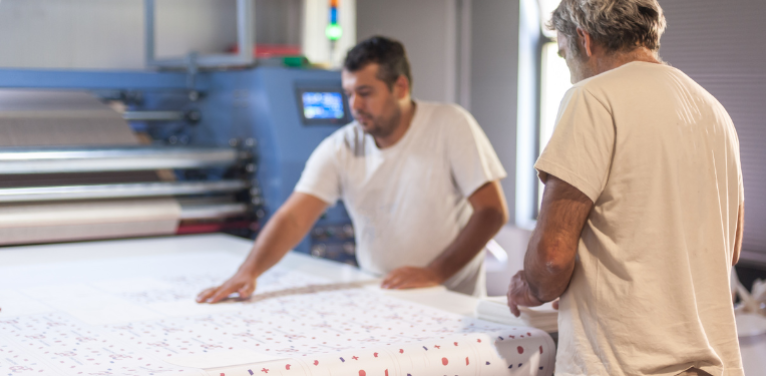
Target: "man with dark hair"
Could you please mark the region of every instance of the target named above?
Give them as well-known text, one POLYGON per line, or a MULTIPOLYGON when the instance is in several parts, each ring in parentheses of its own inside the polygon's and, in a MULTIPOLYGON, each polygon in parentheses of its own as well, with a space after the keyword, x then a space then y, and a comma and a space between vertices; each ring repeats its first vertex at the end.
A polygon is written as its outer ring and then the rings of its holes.
POLYGON ((336 131, 319 145, 308 160, 294 192, 266 225, 256 240, 250 254, 234 276, 220 286, 199 293, 198 302, 215 303, 236 292, 242 298, 252 295, 259 276, 274 265, 304 237, 325 209, 339 199, 343 200, 354 224, 358 261, 361 269, 385 277, 381 287, 393 289, 428 287, 442 284, 454 291, 476 295, 484 294, 483 249, 508 218, 505 200, 499 182, 506 174, 487 138, 471 115, 458 106, 412 100, 409 63, 403 46, 397 41, 377 36, 361 42, 348 52, 342 73, 342 82, 355 121, 336 131))
POLYGON ((353 72, 359 71, 367 65, 371 63, 376 63, 379 67, 377 77, 388 85, 391 91, 399 76, 403 76, 409 81, 410 93, 413 83, 409 64, 404 47, 401 43, 384 37, 375 36, 361 42, 349 51, 344 62, 344 69, 353 72))
POLYGON ((513 313, 519 315, 518 306, 535 306, 560 297, 559 330, 556 375, 662 375, 743 375, 730 289, 730 273, 740 254, 744 219, 744 198, 738 140, 731 118, 717 100, 683 72, 660 62, 658 52, 666 21, 657 0, 563 0, 553 14, 552 28, 556 30, 559 52, 568 64, 574 84, 562 101, 554 134, 535 166, 546 185, 537 224, 525 257, 525 269, 512 278, 507 300, 513 313))

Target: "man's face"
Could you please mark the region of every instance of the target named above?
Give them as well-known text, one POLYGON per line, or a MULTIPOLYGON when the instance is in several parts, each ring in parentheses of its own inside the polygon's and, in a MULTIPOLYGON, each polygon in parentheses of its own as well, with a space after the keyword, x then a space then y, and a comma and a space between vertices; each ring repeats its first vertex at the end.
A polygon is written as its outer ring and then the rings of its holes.
POLYGON ((564 58, 570 71, 571 79, 571 83, 574 84, 582 80, 593 76, 592 70, 588 64, 588 58, 582 51, 582 49, 575 51, 571 50, 568 36, 562 33, 557 31, 558 53, 560 57, 564 58))
POLYGON ((386 137, 394 131, 401 117, 401 111, 396 93, 398 87, 394 86, 394 90, 389 89, 388 85, 377 77, 379 65, 374 63, 370 63, 358 71, 350 72, 344 69, 342 73, 342 85, 347 96, 352 114, 362 129, 367 133, 375 137, 386 137))

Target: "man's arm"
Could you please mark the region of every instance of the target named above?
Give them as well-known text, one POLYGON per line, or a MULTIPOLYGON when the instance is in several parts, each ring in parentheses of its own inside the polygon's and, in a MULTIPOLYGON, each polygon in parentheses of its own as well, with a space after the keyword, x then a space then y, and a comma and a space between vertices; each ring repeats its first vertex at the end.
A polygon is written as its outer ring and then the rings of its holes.
POLYGON ((197 302, 216 303, 236 292, 240 298, 247 298, 252 294, 256 286, 255 282, 258 277, 274 265, 305 236, 315 222, 328 206, 326 202, 314 196, 298 192, 294 192, 267 223, 257 238, 248 256, 234 276, 221 285, 202 291, 197 298, 197 302))
POLYGON ((509 215, 507 209, 504 195, 498 180, 487 183, 475 191, 468 199, 473 209, 473 213, 466 225, 460 232, 456 238, 442 253, 425 268, 409 267, 398 268, 390 273, 383 282, 381 287, 391 289, 403 289, 435 286, 443 283, 455 274, 474 258, 508 220, 509 215))
POLYGON ((744 202, 739 205, 738 212, 738 217, 736 231, 735 243, 733 252, 733 256, 732 265, 736 265, 740 257, 743 236, 744 224, 744 202))
POLYGON ((582 231, 594 203, 583 193, 569 184, 549 174, 547 179, 537 224, 529 243, 524 262, 524 269, 514 276, 509 287, 508 303, 514 315, 519 316, 518 306, 536 306, 558 298, 567 288, 573 273, 578 245, 582 231))

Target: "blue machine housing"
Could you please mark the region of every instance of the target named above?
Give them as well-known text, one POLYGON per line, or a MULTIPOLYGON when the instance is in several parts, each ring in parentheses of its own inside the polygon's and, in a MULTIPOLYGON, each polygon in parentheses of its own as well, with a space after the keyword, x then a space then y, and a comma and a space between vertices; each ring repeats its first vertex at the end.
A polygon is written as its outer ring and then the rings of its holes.
MULTIPOLYGON (((310 155, 322 140, 338 129, 338 125, 306 125, 303 121, 296 91, 305 87, 341 90, 340 76, 338 72, 270 67, 263 67, 252 70, 210 73, 210 93, 201 102, 204 119, 199 125, 195 138, 201 140, 213 140, 217 145, 228 142, 227 136, 243 139, 252 138, 256 140, 256 154, 258 158, 257 180, 262 191, 267 219, 277 210, 292 192, 310 155)), ((348 231, 351 222, 343 205, 338 204, 327 211, 314 228, 311 234, 296 247, 298 251, 320 255, 346 262, 353 260, 353 231, 348 231)))
MULTIPOLYGON (((130 105, 130 110, 197 111, 202 115, 197 123, 183 122, 154 124, 137 122, 131 124, 135 129, 149 133, 156 143, 228 146, 232 139, 244 140, 252 139, 257 171, 252 185, 262 198, 262 225, 269 219, 291 194, 310 155, 320 142, 350 120, 349 114, 335 125, 305 124, 297 94, 302 88, 323 89, 341 91, 340 73, 332 71, 278 67, 258 67, 243 70, 198 72, 193 78, 182 72, 127 72, 30 70, 0 70, 0 87, 11 88, 70 89, 91 91, 102 97, 127 92, 141 98, 130 105), (200 92, 199 99, 189 99, 189 91, 200 92)), ((355 264, 353 229, 350 218, 342 204, 338 203, 327 211, 308 236, 297 246, 295 250, 355 264)))

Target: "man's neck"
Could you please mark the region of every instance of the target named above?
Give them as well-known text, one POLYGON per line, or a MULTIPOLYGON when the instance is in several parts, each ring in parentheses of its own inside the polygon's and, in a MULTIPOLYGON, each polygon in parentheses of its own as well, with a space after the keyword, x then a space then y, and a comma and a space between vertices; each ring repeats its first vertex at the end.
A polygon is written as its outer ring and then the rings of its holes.
POLYGON ((409 99, 402 105, 401 112, 401 116, 399 120, 399 123, 391 134, 385 137, 374 137, 376 144, 380 149, 384 149, 393 146, 402 139, 410 127, 416 108, 415 102, 409 99))
POLYGON ((659 59, 656 53, 644 47, 640 47, 628 52, 617 52, 596 60, 595 74, 598 74, 617 68, 627 63, 639 61, 659 64, 663 63, 659 59))

